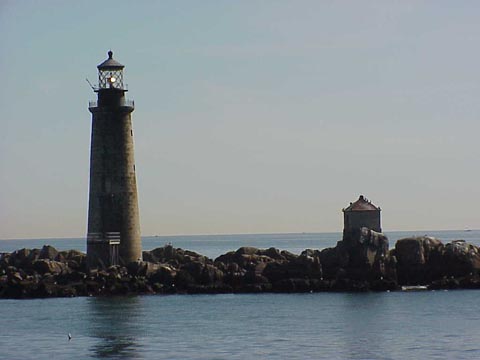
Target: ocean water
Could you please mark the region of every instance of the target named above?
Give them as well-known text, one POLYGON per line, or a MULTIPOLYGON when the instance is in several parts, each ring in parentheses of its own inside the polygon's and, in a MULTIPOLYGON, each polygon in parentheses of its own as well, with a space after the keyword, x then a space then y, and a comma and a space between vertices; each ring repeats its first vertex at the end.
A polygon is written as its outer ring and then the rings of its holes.
POLYGON ((480 359, 480 291, 441 291, 437 292, 402 292, 357 294, 343 293, 236 295, 187 295, 102 298, 70 298, 35 300, 1 300, 0 305, 1 322, 0 333, 0 358, 7 359, 280 359, 480 359), (67 333, 73 336, 68 341, 67 333))
MULTIPOLYGON (((142 296, 101 298, 75 298, 16 300, 0 300, 0 359, 271 359, 480 359, 480 291, 475 290, 447 291, 362 293, 269 294, 249 294, 142 296)), ((168 237, 144 238, 144 248, 153 248, 171 242, 174 246, 189 249, 213 257, 242 246, 275 247, 298 253, 305 248, 321 248, 334 246, 341 234, 280 234, 276 235, 251 235, 168 237)), ((23 247, 40 247, 47 242, 60 249, 73 248, 84 250, 83 239, 42 239, 38 240, 0 240, 0 252, 23 247)), ((446 241, 462 238, 477 245, 480 231, 453 232, 426 232, 446 241)), ((388 233, 392 246, 397 239, 414 233, 388 233)))

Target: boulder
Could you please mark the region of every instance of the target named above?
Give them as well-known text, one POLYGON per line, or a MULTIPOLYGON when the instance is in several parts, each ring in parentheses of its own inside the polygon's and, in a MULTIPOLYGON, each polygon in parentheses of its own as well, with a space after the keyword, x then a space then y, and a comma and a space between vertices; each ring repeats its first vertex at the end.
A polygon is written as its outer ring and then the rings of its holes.
POLYGON ((181 265, 181 270, 186 272, 193 278, 195 283, 200 283, 202 275, 202 273, 204 265, 200 262, 190 262, 186 264, 182 266, 181 265))
MULTIPOLYGON (((9 262, 10 265, 18 268, 24 268, 31 267, 32 263, 30 253, 31 255, 32 251, 32 250, 24 248, 15 251, 11 253, 10 257, 9 262)), ((36 252, 34 251, 33 251, 34 254, 36 252)))
POLYGON ((235 262, 227 262, 225 263, 217 261, 218 257, 215 261, 216 269, 223 270, 224 276, 224 280, 223 278, 224 283, 231 287, 232 289, 236 289, 243 288, 245 284, 245 276, 248 271, 235 262))
POLYGON ((263 255, 275 260, 284 260, 285 258, 277 248, 272 247, 265 250, 259 250, 261 256, 262 255, 263 255))
POLYGON ((205 264, 202 270, 200 277, 200 283, 204 285, 213 285, 222 283, 224 278, 224 273, 220 270, 214 266, 210 264, 205 264))
POLYGON ((64 272, 56 276, 56 281, 60 284, 64 285, 69 284, 83 282, 87 277, 86 273, 85 273, 78 271, 74 271, 70 272, 64 272))
POLYGON ((67 272, 67 267, 65 263, 58 262, 53 260, 45 259, 39 259, 34 262, 33 265, 34 270, 40 274, 50 273, 53 274, 59 274, 63 272, 67 272))
POLYGON ((178 271, 175 277, 174 284, 174 286, 178 289, 186 289, 192 286, 197 284, 197 283, 194 277, 186 270, 182 270, 178 271))
POLYGON ((132 275, 141 276, 149 276, 154 273, 160 268, 160 264, 147 261, 135 261, 137 262, 132 262, 127 265, 128 273, 132 275))
POLYGON ((320 261, 322 265, 322 269, 324 278, 328 279, 332 279, 336 278, 338 270, 348 265, 348 254, 340 248, 343 246, 343 242, 338 242, 336 247, 332 248, 327 248, 320 251, 319 255, 320 261))
POLYGON ((478 275, 480 270, 480 249, 476 246, 467 243, 463 240, 457 240, 446 244, 444 248, 443 261, 443 272, 445 276, 462 277, 474 275, 478 275))
POLYGON ((393 273, 388 271, 389 260, 388 243, 388 239, 385 235, 366 228, 362 228, 345 232, 343 239, 337 243, 336 248, 328 248, 321 251, 318 256, 322 265, 323 274, 326 279, 337 279, 340 271, 345 278, 357 281, 372 281, 390 276, 389 275, 393 273))
POLYGON ((390 255, 395 256, 397 263, 396 267, 398 282, 401 285, 422 285, 427 284, 434 280, 442 277, 443 269, 443 254, 444 246, 441 241, 436 238, 425 236, 415 237, 405 238, 397 241, 395 248, 390 255))
POLYGON ((77 262, 79 264, 83 263, 86 259, 86 254, 77 250, 69 250, 65 251, 61 251, 57 253, 57 255, 54 260, 64 262, 69 261, 69 260, 77 262))
POLYGON ((254 247, 240 247, 235 253, 238 255, 254 255, 258 253, 259 253, 259 249, 254 247))
POLYGON ((176 256, 176 252, 172 245, 168 244, 168 245, 150 250, 142 252, 142 257, 144 261, 154 262, 158 263, 159 262, 163 262, 163 263, 167 262, 171 260, 175 260, 176 256))
POLYGON ((210 264, 205 264, 201 262, 193 261, 180 267, 180 271, 186 271, 194 281, 194 283, 202 285, 212 285, 217 284, 222 282, 224 277, 224 273, 216 267, 210 264))
POLYGON ((21 282, 24 278, 21 273, 17 271, 17 272, 10 273, 8 277, 9 281, 15 283, 21 282))
POLYGON ((234 263, 238 265, 238 263, 236 262, 238 259, 235 251, 232 251, 225 253, 214 259, 214 262, 215 264, 220 263, 227 265, 232 264, 234 263))
POLYGON ((10 267, 10 260, 11 256, 10 253, 1 253, 0 256, 0 269, 4 271, 9 265, 10 267))
POLYGON ((295 260, 298 255, 297 255, 285 250, 282 250, 280 253, 281 257, 285 260, 288 261, 295 260))
MULTIPOLYGON (((222 269, 226 266, 230 266, 230 264, 237 264, 242 270, 255 271, 255 269, 259 264, 272 262, 279 260, 285 261, 286 259, 283 250, 281 253, 276 249, 272 248, 265 250, 259 249, 252 247, 242 247, 235 251, 229 252, 218 257, 214 260, 214 264, 222 269)), ((295 257, 298 256, 291 254, 295 257)))
POLYGON ((300 255, 308 256, 313 257, 320 257, 320 255, 321 251, 316 249, 305 249, 300 255))
POLYGON ((303 253, 299 256, 296 256, 293 260, 281 262, 271 262, 266 265, 262 273, 269 281, 273 283, 291 278, 304 279, 322 279, 322 268, 319 256, 313 257, 303 253))
POLYGON ((38 259, 44 259, 55 260, 58 254, 58 251, 53 247, 49 245, 44 245, 40 251, 38 259))
POLYGON ((169 244, 149 251, 143 251, 143 260, 145 261, 157 263, 168 263, 176 266, 187 263, 193 261, 205 263, 212 263, 212 261, 206 257, 192 251, 185 250, 178 248, 174 248, 169 244))
POLYGON ((171 286, 174 282, 175 277, 177 273, 177 270, 171 266, 166 264, 160 264, 159 267, 156 272, 150 274, 149 279, 152 284, 158 284, 162 285, 171 286))
POLYGON ((384 235, 364 227, 356 231, 354 230, 345 234, 342 242, 345 244, 344 249, 348 254, 349 258, 348 265, 354 267, 359 266, 361 267, 366 266, 372 268, 375 263, 388 256, 388 238, 384 235))

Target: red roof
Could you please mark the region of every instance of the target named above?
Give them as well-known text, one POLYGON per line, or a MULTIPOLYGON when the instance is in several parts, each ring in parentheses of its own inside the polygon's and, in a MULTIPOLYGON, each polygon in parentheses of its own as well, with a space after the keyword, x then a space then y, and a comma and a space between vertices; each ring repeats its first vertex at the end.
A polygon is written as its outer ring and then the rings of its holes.
POLYGON ((362 195, 360 195, 359 199, 353 203, 349 203, 351 204, 346 208, 342 210, 345 212, 348 211, 378 211, 381 209, 380 208, 374 205, 362 195))

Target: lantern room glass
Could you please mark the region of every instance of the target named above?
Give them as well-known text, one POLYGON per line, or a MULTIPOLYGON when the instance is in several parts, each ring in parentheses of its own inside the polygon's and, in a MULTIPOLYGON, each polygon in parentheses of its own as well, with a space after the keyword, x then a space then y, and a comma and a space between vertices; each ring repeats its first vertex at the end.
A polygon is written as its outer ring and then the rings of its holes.
POLYGON ((99 88, 102 89, 114 88, 119 89, 124 89, 123 78, 123 70, 114 70, 112 69, 108 70, 104 69, 98 71, 99 81, 99 88))

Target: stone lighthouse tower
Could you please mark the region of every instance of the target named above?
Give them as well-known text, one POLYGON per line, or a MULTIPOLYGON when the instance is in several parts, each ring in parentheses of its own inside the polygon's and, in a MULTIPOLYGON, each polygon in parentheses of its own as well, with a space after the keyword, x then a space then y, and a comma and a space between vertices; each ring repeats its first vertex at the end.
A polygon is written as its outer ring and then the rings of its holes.
POLYGON ((113 52, 109 51, 107 60, 97 66, 98 70, 98 87, 93 88, 97 95, 97 100, 89 102, 89 110, 92 114, 92 122, 90 164, 90 177, 87 246, 87 262, 89 267, 94 268, 127 263, 141 259, 142 255, 134 153, 133 133, 131 115, 134 109, 134 102, 126 99, 125 94, 127 89, 124 83, 123 72, 124 66, 113 59, 113 52))

